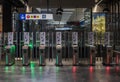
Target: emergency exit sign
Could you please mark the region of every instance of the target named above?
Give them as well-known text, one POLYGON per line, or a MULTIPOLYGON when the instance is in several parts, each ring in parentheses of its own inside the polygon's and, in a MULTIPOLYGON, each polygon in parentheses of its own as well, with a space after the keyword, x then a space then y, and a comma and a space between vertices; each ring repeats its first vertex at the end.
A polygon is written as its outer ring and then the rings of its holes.
POLYGON ((20 20, 53 20, 53 14, 20 14, 19 17, 20 15, 20 20))

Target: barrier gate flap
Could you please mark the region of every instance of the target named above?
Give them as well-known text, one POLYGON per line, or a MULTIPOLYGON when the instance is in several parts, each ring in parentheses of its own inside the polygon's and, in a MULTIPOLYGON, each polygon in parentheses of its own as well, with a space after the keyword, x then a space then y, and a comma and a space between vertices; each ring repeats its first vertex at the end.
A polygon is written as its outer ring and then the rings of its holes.
POLYGON ((13 32, 8 32, 8 45, 12 45, 13 43, 13 32))
POLYGON ((29 32, 24 32, 24 44, 28 44, 29 46, 29 32))
POLYGON ((61 45, 61 32, 56 32, 56 45, 61 45))
POLYGON ((45 45, 46 40, 45 42, 45 36, 46 36, 45 32, 40 32, 40 45, 45 45))
POLYGON ((72 35, 72 43, 73 45, 77 45, 78 43, 78 32, 73 32, 72 35))
POLYGON ((90 45, 94 45, 94 32, 89 32, 88 35, 88 44, 90 45))

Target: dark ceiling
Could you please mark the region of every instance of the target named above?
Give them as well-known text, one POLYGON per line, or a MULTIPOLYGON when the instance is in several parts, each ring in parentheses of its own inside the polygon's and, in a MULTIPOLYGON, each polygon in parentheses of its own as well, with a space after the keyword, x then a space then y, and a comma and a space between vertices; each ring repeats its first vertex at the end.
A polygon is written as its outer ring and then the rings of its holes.
MULTIPOLYGON (((64 8, 92 8, 90 7, 94 6, 95 2, 94 1, 96 0, 61 0, 61 6, 64 8)), ((46 8, 47 6, 47 0, 28 0, 28 5, 35 8, 46 8)), ((59 1, 60 0, 49 0, 49 7, 52 8, 58 8, 60 4, 59 1)))
MULTIPOLYGON (((94 6, 95 2, 95 0, 61 0, 61 6, 64 8, 90 8, 94 6)), ((52 8, 58 8, 60 4, 59 1, 60 0, 22 0, 29 3, 28 4, 28 5, 35 8, 47 8, 47 1, 49 1, 49 7, 52 8)), ((18 7, 20 6, 21 7, 24 5, 22 4, 21 4, 20 0, 5 0, 10 2, 12 3, 10 4, 13 4, 18 7)), ((105 2, 110 3, 110 1, 115 1, 113 0, 104 0, 100 3, 103 4, 107 3, 105 2)), ((5 1, 3 0, 0 0, 0 4, 2 4, 2 1, 5 1)))
POLYGON ((2 4, 2 0, 0 0, 0 4, 2 4))

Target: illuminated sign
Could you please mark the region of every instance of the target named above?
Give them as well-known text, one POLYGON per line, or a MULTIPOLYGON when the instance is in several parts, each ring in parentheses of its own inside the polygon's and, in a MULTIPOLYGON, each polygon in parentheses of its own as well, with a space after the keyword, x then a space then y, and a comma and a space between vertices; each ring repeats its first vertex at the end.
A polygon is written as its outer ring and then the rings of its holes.
POLYGON ((36 20, 41 19, 41 14, 26 14, 26 20, 36 20))
POLYGON ((20 19, 21 20, 25 20, 26 19, 25 14, 21 14, 19 15, 20 19))
POLYGON ((20 20, 52 20, 53 18, 53 14, 20 14, 20 20))
POLYGON ((103 13, 93 13, 93 15, 92 20, 93 18, 92 23, 92 31, 99 33, 101 32, 104 33, 105 31, 105 27, 106 29, 105 25, 106 27, 105 20, 106 22, 105 18, 105 14, 103 13))
POLYGON ((55 28, 55 30, 72 30, 72 28, 66 27, 62 28, 55 28))
POLYGON ((46 36, 45 32, 40 32, 40 43, 41 45, 45 45, 45 36, 46 36))

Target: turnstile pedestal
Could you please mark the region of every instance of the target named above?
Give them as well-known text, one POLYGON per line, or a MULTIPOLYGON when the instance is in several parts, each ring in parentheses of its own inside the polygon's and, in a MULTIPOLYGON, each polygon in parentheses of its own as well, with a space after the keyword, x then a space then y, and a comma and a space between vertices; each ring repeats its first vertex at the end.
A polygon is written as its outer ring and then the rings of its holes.
POLYGON ((62 61, 62 46, 61 45, 57 45, 56 48, 56 66, 63 66, 62 61))
POLYGON ((90 46, 89 59, 91 60, 89 61, 90 63, 89 62, 90 66, 95 66, 96 60, 96 50, 95 46, 91 45, 93 46, 90 46))
POLYGON ((30 64, 29 57, 29 46, 28 45, 24 45, 22 48, 22 60, 23 66, 28 66, 30 64))
POLYGON ((45 66, 45 46, 44 45, 40 45, 39 50, 39 65, 41 66, 45 66))
POLYGON ((6 66, 10 66, 14 64, 15 63, 15 59, 14 54, 15 56, 14 51, 14 49, 12 47, 14 46, 9 45, 7 46, 6 47, 6 57, 5 61, 6 59, 5 63, 6 61, 6 66))
POLYGON ((79 55, 78 46, 76 45, 71 46, 73 47, 73 66, 78 66, 79 64, 79 57, 78 53, 79 55))
POLYGON ((105 47, 104 51, 105 49, 105 51, 103 55, 103 65, 107 66, 111 66, 112 64, 112 46, 108 46, 106 47, 105 47))

